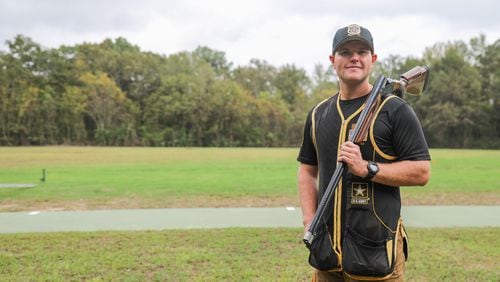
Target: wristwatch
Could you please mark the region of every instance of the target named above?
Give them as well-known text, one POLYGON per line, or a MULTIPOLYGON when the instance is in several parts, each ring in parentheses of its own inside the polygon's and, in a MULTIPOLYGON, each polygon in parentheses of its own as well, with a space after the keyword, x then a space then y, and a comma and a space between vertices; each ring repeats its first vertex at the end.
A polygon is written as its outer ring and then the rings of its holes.
POLYGON ((368 175, 363 179, 367 180, 371 180, 379 171, 379 168, 377 163, 373 161, 368 161, 367 167, 368 173, 368 175))

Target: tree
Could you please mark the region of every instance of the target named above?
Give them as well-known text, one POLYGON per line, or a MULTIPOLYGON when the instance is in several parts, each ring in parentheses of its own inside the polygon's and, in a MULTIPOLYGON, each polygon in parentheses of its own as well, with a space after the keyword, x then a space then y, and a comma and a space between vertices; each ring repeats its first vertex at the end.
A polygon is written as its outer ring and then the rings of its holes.
POLYGON ((484 121, 488 119, 487 114, 482 110, 486 105, 487 101, 481 91, 481 78, 479 72, 466 59, 463 42, 445 46, 439 45, 437 49, 429 49, 426 54, 427 60, 432 61, 432 73, 430 86, 426 94, 416 106, 416 110, 421 113, 421 118, 424 130, 427 134, 431 146, 438 147, 465 147, 474 145, 476 139, 481 137, 485 130, 484 121))
POLYGON ((295 145, 300 141, 294 142, 297 140, 294 129, 291 128, 294 120, 288 108, 288 104, 278 97, 264 94, 255 99, 251 106, 250 132, 253 133, 248 137, 252 138, 249 145, 270 147, 289 146, 295 145))
MULTIPOLYGON (((0 51, 0 145, 72 144, 186 146, 299 146, 305 116, 312 106, 338 92, 336 78, 331 68, 317 64, 311 77, 302 69, 292 64, 276 67, 265 61, 253 59, 246 65, 235 67, 228 61, 224 52, 201 46, 191 52, 185 51, 168 56, 145 52, 124 38, 107 39, 98 44, 90 43, 47 49, 25 36, 19 35, 6 42, 9 51, 0 51)), ((432 147, 469 147, 500 148, 500 40, 488 46, 485 35, 480 35, 466 43, 462 41, 438 43, 427 49, 421 57, 390 56, 378 63, 373 73, 372 82, 379 73, 394 78, 415 66, 425 64, 431 67, 430 86, 422 97, 405 96, 406 101, 411 104, 422 123, 426 137, 432 147)))
POLYGON ((489 105, 487 113, 490 118, 490 124, 487 130, 486 136, 487 140, 485 142, 488 147, 500 148, 500 39, 497 39, 494 43, 488 46, 484 46, 484 50, 477 53, 478 69, 481 75, 482 81, 481 87, 487 100, 489 105))
POLYGON ((298 68, 294 65, 286 65, 279 68, 275 80, 275 84, 279 94, 282 99, 289 105, 292 111, 298 107, 304 104, 306 95, 311 83, 310 80, 306 74, 305 70, 298 68))
POLYGON ((252 59, 248 66, 240 66, 236 68, 233 72, 233 79, 253 96, 258 98, 261 93, 267 93, 270 95, 276 95, 277 90, 275 84, 275 80, 277 72, 276 68, 267 62, 256 59, 252 59))
POLYGON ((193 55, 198 57, 205 61, 209 64, 216 74, 219 79, 229 78, 229 74, 233 63, 228 62, 225 55, 225 52, 214 50, 209 48, 205 46, 199 46, 193 51, 193 55))
POLYGON ((307 105, 307 109, 311 109, 315 105, 320 102, 334 95, 338 92, 338 85, 337 87, 338 80, 331 67, 324 68, 322 64, 316 64, 313 73, 313 77, 312 79, 313 83, 311 96, 309 97, 307 105))
POLYGON ((86 72, 79 78, 83 84, 82 87, 76 88, 71 91, 75 95, 81 95, 85 97, 85 107, 83 111, 85 120, 85 124, 88 137, 92 139, 97 145, 123 145, 133 143, 135 139, 134 114, 136 110, 131 102, 110 78, 104 73, 100 72, 94 74, 86 72))
POLYGON ((34 42, 30 38, 19 35, 11 41, 7 41, 10 52, 2 55, 1 68, 0 106, 2 110, 0 117, 0 123, 2 135, 1 144, 45 144, 52 143, 57 130, 55 123, 56 111, 54 104, 55 94, 51 86, 47 83, 50 71, 48 52, 42 49, 40 45, 34 42))
POLYGON ((205 145, 204 134, 205 128, 210 110, 210 96, 208 90, 215 80, 215 74, 213 70, 207 62, 199 57, 187 52, 170 55, 166 60, 161 80, 161 85, 146 101, 145 110, 146 114, 145 119, 145 127, 148 137, 148 142, 156 145, 179 146, 187 146, 191 145, 201 146, 205 145))

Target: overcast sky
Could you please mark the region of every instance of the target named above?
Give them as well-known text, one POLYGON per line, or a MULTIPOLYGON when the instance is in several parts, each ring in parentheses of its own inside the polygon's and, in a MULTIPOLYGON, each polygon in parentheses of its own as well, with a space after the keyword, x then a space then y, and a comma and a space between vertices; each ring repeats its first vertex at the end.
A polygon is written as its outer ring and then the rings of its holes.
POLYGON ((466 41, 482 33, 486 35, 487 42, 491 43, 500 38, 500 0, 459 1, 455 0, 420 0, 416 1, 380 0, 337 1, 331 0, 251 0, 247 1, 229 0, 87 0, 0 0, 0 50, 7 50, 5 41, 13 39, 15 35, 20 34, 30 37, 44 47, 56 47, 86 42, 100 42, 106 38, 123 37, 143 50, 167 55, 182 51, 191 51, 201 45, 225 52, 228 60, 237 65, 247 64, 251 58, 263 59, 276 66, 291 63, 310 71, 316 63, 327 64, 333 35, 336 30, 351 23, 357 23, 368 28, 374 37, 375 51, 382 60, 390 54, 405 56, 410 55, 421 56, 425 48, 439 42, 462 40, 466 41))

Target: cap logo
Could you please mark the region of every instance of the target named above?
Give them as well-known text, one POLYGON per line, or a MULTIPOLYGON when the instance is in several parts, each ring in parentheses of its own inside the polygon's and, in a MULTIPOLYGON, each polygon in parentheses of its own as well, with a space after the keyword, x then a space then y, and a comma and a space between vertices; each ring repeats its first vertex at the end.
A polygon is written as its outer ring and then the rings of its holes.
POLYGON ((352 24, 347 27, 347 32, 348 36, 351 36, 360 35, 361 31, 361 27, 358 25, 356 24, 352 24))

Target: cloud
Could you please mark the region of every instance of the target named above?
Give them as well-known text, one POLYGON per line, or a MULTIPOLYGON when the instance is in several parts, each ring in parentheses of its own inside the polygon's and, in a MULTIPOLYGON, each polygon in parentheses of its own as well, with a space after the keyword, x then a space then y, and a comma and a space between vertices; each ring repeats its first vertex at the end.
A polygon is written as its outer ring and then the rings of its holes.
POLYGON ((368 1, 294 0, 261 0, 245 1, 223 0, 202 1, 192 0, 146 0, 142 1, 122 0, 93 0, 83 1, 51 0, 40 1, 34 0, 0 0, 0 41, 10 40, 17 34, 22 34, 47 47, 57 47, 63 44, 70 45, 85 42, 100 42, 106 38, 123 37, 145 50, 167 55, 184 50, 192 50, 201 45, 226 52, 228 59, 237 64, 247 64, 251 58, 263 59, 275 65, 293 63, 310 70, 319 62, 327 64, 333 35, 336 29, 351 23, 358 23, 369 28, 374 36, 376 50, 382 58, 391 54, 420 56, 425 48, 439 42, 454 40, 467 40, 484 32, 490 42, 500 37, 500 23, 496 14, 500 7, 500 2, 491 0, 476 0, 473 4, 448 0, 436 1, 427 0, 404 2, 393 0, 368 1))
POLYGON ((472 2, 468 1, 443 0, 439 1, 431 0, 407 1, 394 0, 362 1, 344 1, 316 0, 312 2, 299 0, 282 0, 283 8, 284 6, 288 13, 294 13, 307 14, 313 16, 342 16, 346 18, 361 18, 368 19, 382 17, 388 18, 403 17, 419 14, 440 19, 447 22, 452 22, 458 27, 473 28, 475 29, 488 28, 492 25, 499 27, 498 14, 500 7, 500 3, 495 0, 476 0, 472 2))
POLYGON ((122 6, 119 1, 115 0, 103 1, 83 1, 58 1, 54 0, 40 1, 21 1, 0 1, 0 25, 5 29, 29 30, 41 27, 50 28, 57 30, 65 30, 75 32, 98 32, 104 30, 127 30, 140 29, 144 25, 146 18, 145 10, 139 8, 137 3, 132 1, 122 6))

